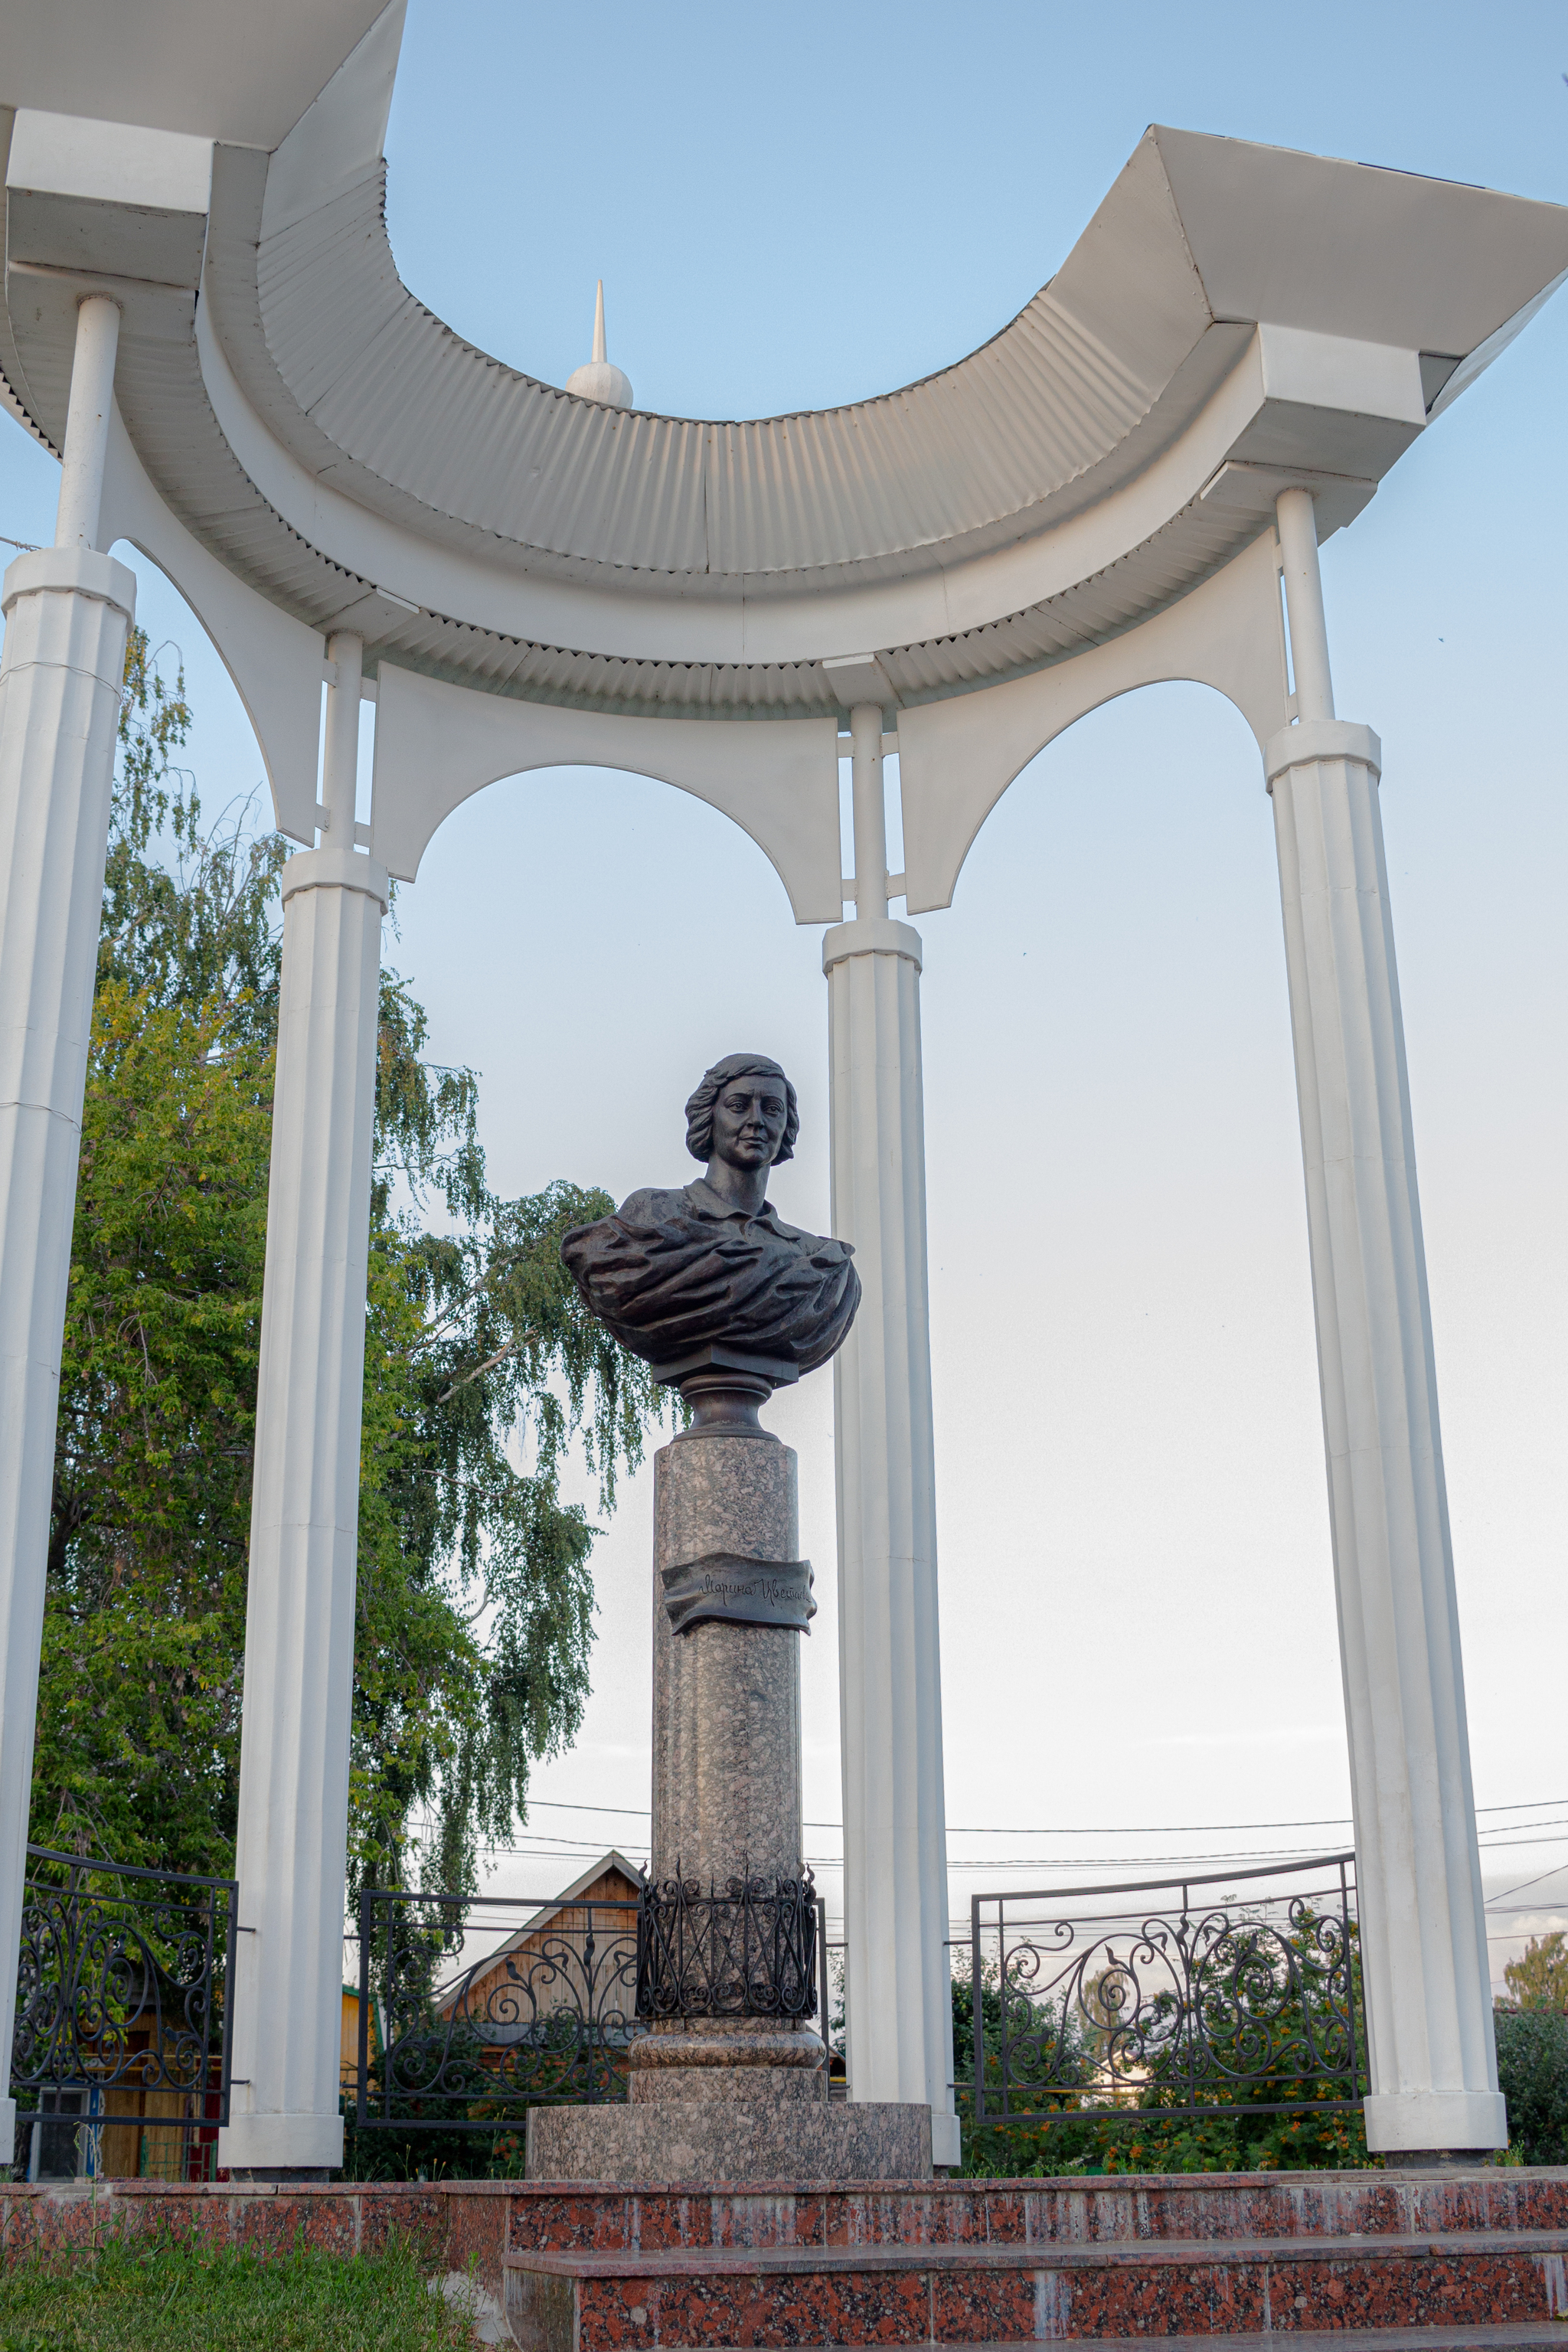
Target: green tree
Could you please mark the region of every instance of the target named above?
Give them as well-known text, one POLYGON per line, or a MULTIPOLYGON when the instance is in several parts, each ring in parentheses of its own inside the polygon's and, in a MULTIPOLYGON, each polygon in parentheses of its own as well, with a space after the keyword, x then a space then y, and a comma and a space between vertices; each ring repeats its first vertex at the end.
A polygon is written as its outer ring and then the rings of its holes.
MULTIPOLYGON (((248 1525, 280 942, 278 882, 288 849, 239 810, 205 830, 192 779, 174 763, 191 723, 181 675, 170 681, 137 630, 128 656, 65 1336, 31 1828, 36 1842, 167 1867, 227 1871, 234 1848, 248 1525)), ((466 1884, 479 1836, 506 1837, 522 1811, 530 1764, 574 1737, 588 1689, 594 1526, 558 1489, 568 1454, 580 1442, 606 1511, 658 1408, 648 1375, 584 1315, 558 1263, 563 1226, 607 1209, 607 1196, 563 1184, 510 1203, 489 1193, 477 1136, 477 1079, 426 1061, 426 1017, 405 982, 383 975, 368 1309, 350 1819, 353 1869, 398 1882, 466 1884)))
POLYGON ((1505 1965, 1504 1976, 1514 2003, 1521 2008, 1550 2008, 1568 2013, 1568 1941, 1562 1931, 1552 1931, 1543 1938, 1531 1937, 1521 1957, 1505 1965))

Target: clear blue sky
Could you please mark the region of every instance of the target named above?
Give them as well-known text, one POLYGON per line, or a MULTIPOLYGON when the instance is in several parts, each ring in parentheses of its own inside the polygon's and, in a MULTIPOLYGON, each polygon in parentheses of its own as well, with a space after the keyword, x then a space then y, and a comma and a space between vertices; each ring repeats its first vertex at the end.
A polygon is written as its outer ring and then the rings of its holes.
MULTIPOLYGON (((1098 713, 1027 771, 983 831, 951 912, 922 919, 950 1818, 1025 1830, 1342 1816, 1348 1805, 1299 1155, 1271 830, 1251 739, 1217 697, 1165 688, 1098 713)), ((1152 120, 1568 199, 1568 12, 1560 5, 1293 6, 543 6, 414 0, 389 137, 391 236, 405 281, 475 343, 554 383, 587 356, 595 278, 605 278, 611 349, 647 407, 752 415, 874 394, 941 366, 995 332, 1057 267, 1152 120)), ((1324 560, 1340 710, 1379 730, 1480 1801, 1568 1797, 1561 1690, 1568 1609, 1563 1537, 1563 789, 1564 296, 1418 445, 1324 560)), ((437 1052, 480 1066, 494 1180, 517 1192, 565 1173, 616 1190, 680 1176, 679 1104, 706 1061, 741 1044, 780 1054, 801 1087, 806 1133, 774 1196, 797 1222, 826 1221, 825 1000, 816 932, 798 932, 760 854, 714 814, 651 782, 573 772, 497 787, 439 834, 390 951, 430 1004, 437 1052), (731 1008, 718 1030, 699 1007, 717 965, 731 1008)), ((647 1480, 601 1546, 598 1688, 584 1742, 538 1780, 550 1800, 646 1804, 647 1480)), ((773 1412, 802 1454, 803 1537, 827 1601, 807 1660, 808 1816, 837 1821, 829 1387, 824 1377, 773 1412)), ((185 648, 201 715, 195 761, 210 805, 253 786, 260 768, 237 703, 193 619, 144 564, 143 618, 185 648)), ((11 429, 0 436, 0 530, 32 541, 49 532, 55 468, 11 429)), ((536 1832, 639 1848, 641 1823, 539 1810, 536 1832)), ((1506 1851, 1489 1873, 1500 1886, 1556 1857, 1506 1851)), ((502 1874, 548 1889, 558 1865, 542 1858, 502 1874)), ((1000 1848, 1049 1858, 1067 1847, 1043 1833, 1000 1848)), ((1089 1853, 1174 1851, 1137 1837, 1089 1853)))

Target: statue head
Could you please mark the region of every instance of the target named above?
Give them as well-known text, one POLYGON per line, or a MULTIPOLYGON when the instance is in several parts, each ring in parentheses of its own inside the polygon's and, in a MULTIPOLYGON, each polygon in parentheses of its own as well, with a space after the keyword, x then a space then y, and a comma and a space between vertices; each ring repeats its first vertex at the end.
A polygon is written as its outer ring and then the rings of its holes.
POLYGON ((771 1154, 771 1165, 791 1159, 800 1126, 796 1093, 778 1064, 764 1055, 739 1054, 725 1056, 707 1071, 686 1105, 687 1147, 693 1157, 705 1163, 729 1153, 716 1153, 715 1110, 719 1110, 721 1128, 730 1124, 721 1106, 727 1088, 739 1079, 771 1079, 776 1083, 772 1092, 784 1106, 781 1136, 771 1154))

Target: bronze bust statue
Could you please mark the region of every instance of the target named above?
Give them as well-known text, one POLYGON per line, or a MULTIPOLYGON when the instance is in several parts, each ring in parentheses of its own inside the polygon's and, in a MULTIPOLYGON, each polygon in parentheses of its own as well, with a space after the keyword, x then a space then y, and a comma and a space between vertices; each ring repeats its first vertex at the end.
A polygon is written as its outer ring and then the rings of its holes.
POLYGON ((683 1188, 638 1190, 611 1216, 567 1233, 561 1255, 585 1303, 623 1345, 653 1364, 657 1378, 679 1385, 702 1426, 755 1426, 755 1401, 829 1360, 847 1334, 861 1297, 851 1245, 784 1224, 766 1199, 768 1170, 791 1157, 800 1124, 795 1093, 779 1065, 761 1055, 734 1054, 710 1068, 686 1105, 688 1150, 705 1164, 705 1173, 683 1188))

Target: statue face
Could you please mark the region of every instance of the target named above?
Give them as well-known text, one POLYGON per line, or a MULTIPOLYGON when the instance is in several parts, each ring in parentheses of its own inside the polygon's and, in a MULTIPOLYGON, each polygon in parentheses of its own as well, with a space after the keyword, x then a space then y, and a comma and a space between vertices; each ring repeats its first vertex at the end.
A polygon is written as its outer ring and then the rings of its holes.
POLYGON ((744 1074, 728 1081, 715 1103, 712 1115, 714 1157, 735 1168, 748 1171, 771 1166, 784 1137, 788 1112, 783 1081, 764 1075, 744 1074))

